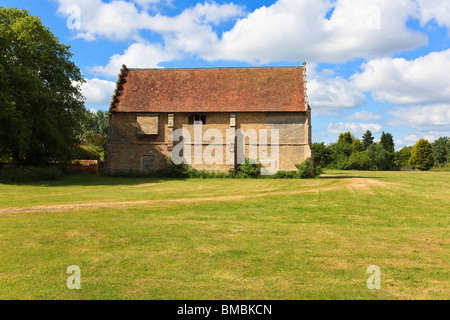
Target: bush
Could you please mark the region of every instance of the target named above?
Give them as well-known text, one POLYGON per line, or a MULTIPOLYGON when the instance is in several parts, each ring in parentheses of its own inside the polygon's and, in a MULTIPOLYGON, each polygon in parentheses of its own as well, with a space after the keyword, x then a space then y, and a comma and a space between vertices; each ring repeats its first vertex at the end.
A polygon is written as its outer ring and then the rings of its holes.
POLYGON ((312 160, 311 158, 307 158, 303 163, 299 164, 296 165, 296 166, 298 170, 298 174, 299 178, 305 179, 308 178, 313 178, 319 176, 322 172, 322 171, 321 167, 317 165, 313 165, 312 160))
POLYGON ((95 132, 90 132, 85 135, 86 142, 90 145, 97 146, 101 148, 102 149, 104 149, 108 141, 106 136, 103 136, 95 132))
POLYGON ((372 160, 368 157, 366 152, 354 152, 350 157, 348 161, 348 164, 352 170, 370 170, 373 166, 372 160))
POLYGON ((261 174, 261 164, 257 163, 250 163, 250 159, 246 159, 244 163, 240 164, 237 168, 235 173, 235 177, 240 178, 258 178, 261 174))
POLYGON ((63 178, 63 174, 62 170, 58 167, 54 166, 48 167, 34 167, 29 166, 25 167, 5 168, 0 168, 0 179, 1 181, 17 183, 34 182, 41 181, 58 180, 63 178))
POLYGON ((101 160, 101 156, 100 155, 93 147, 85 145, 81 145, 77 150, 76 155, 77 160, 96 160, 100 161, 101 160))

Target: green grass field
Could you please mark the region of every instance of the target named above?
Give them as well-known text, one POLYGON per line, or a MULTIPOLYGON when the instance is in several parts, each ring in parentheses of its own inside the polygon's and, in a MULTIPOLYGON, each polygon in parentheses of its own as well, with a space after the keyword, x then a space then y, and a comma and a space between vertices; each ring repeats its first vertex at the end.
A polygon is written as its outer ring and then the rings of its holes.
POLYGON ((157 180, 85 176, 69 176, 61 181, 17 185, 0 183, 0 299, 450 299, 449 253, 450 172, 382 172, 328 171, 322 178, 309 180, 220 180, 157 180), (66 268, 75 264, 81 268, 81 290, 68 290, 66 268), (381 268, 381 290, 369 290, 366 285, 370 264, 381 268))

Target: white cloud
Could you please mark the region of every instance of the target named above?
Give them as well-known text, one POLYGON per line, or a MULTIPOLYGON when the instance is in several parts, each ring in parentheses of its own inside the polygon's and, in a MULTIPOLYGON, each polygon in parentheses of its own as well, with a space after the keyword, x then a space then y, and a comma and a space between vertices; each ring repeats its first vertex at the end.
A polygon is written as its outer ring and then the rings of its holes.
POLYGON ((376 133, 382 131, 382 126, 378 124, 372 123, 347 123, 341 122, 339 123, 329 123, 327 129, 328 132, 334 134, 340 134, 340 133, 349 131, 353 134, 358 136, 363 134, 364 133, 369 129, 372 133, 376 133))
POLYGON ((111 76, 117 76, 120 70, 123 63, 128 67, 137 68, 158 68, 161 62, 174 60, 178 57, 176 53, 169 51, 157 44, 151 44, 133 43, 122 55, 118 54, 112 56, 106 66, 99 66, 91 68, 90 71, 98 75, 111 76))
POLYGON ((134 0, 134 2, 119 0, 106 3, 100 0, 57 0, 59 4, 58 12, 67 18, 71 14, 66 10, 72 5, 79 6, 81 14, 81 29, 76 31, 77 36, 89 40, 105 37, 111 40, 120 40, 133 39, 139 42, 145 42, 139 31, 150 30, 162 36, 162 43, 155 44, 177 55, 192 56, 211 61, 220 60, 233 60, 254 63, 262 63, 286 60, 293 61, 306 60, 310 62, 343 62, 359 57, 369 59, 411 49, 426 44, 427 36, 423 33, 409 29, 405 23, 411 16, 418 17, 417 6, 413 0, 319 0, 315 1, 301 0, 280 0, 268 7, 263 6, 248 14, 245 18, 238 20, 232 29, 219 35, 214 31, 213 26, 227 20, 237 19, 245 14, 243 7, 231 3, 219 4, 212 2, 199 3, 174 17, 158 14, 150 14, 145 8, 161 2, 156 0, 134 0), (331 17, 327 18, 327 13, 334 7, 331 17))
POLYGON ((150 22, 150 16, 145 12, 140 12, 133 3, 124 1, 115 1, 107 3, 100 0, 57 0, 59 4, 58 11, 61 15, 70 19, 77 17, 72 16, 72 8, 79 8, 80 17, 80 29, 74 29, 78 38, 82 38, 88 41, 93 41, 100 37, 104 37, 114 41, 125 40, 131 38, 139 38, 138 34, 141 29, 149 28, 150 22))
POLYGON ((372 113, 374 112, 364 111, 360 111, 346 117, 347 120, 352 120, 371 121, 381 121, 382 117, 380 114, 372 113))
POLYGON ((413 2, 405 0, 341 0, 337 1, 319 0, 315 1, 299 0, 280 0, 268 7, 263 6, 251 13, 245 18, 238 21, 231 31, 225 32, 215 54, 204 57, 210 60, 219 58, 224 59, 245 61, 253 63, 264 63, 275 61, 287 60, 292 61, 304 59, 315 62, 343 62, 357 57, 370 58, 389 55, 395 52, 411 49, 426 44, 427 38, 424 34, 407 28, 406 23, 409 17, 417 15, 417 7, 413 2), (333 6, 334 11, 329 20, 326 15, 333 6))
POLYGON ((82 93, 86 98, 85 105, 90 106, 108 106, 111 101, 111 97, 113 94, 115 86, 115 82, 97 79, 98 78, 92 79, 86 79, 86 83, 83 84, 82 89, 82 93))
POLYGON ((438 131, 450 131, 450 104, 438 104, 440 105, 424 106, 418 106, 406 108, 398 108, 390 111, 394 118, 389 123, 390 126, 403 126, 423 131, 429 131, 433 130, 438 131))
POLYGON ((439 52, 433 52, 426 56, 410 61, 400 58, 393 59, 389 58, 378 59, 372 60, 362 65, 363 72, 352 76, 353 83, 362 90, 371 92, 375 100, 383 102, 387 102, 400 105, 417 104, 444 103, 450 101, 450 71, 450 50, 439 52))
POLYGON ((413 146, 419 139, 423 139, 427 140, 431 143, 438 139, 438 138, 442 136, 438 133, 433 132, 429 132, 427 133, 419 133, 406 136, 405 137, 401 139, 395 140, 395 149, 398 150, 406 146, 413 146))
POLYGON ((307 75, 308 82, 307 85, 309 102, 315 115, 320 114, 336 114, 341 112, 342 110, 356 108, 362 105, 365 100, 365 95, 349 81, 341 77, 335 77, 330 71, 326 70, 319 73, 315 71, 314 68, 308 68, 307 75))
POLYGON ((448 29, 450 26, 450 2, 447 0, 417 0, 420 8, 420 17, 422 25, 424 25, 431 20, 435 20, 438 25, 447 27, 448 29))

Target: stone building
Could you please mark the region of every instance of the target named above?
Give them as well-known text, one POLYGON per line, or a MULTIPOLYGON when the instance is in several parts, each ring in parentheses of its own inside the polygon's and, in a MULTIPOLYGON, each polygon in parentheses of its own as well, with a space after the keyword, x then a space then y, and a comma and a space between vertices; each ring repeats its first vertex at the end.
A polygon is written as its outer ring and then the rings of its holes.
POLYGON ((171 159, 179 159, 195 168, 213 170, 228 170, 234 168, 246 158, 260 161, 268 174, 281 170, 296 170, 295 164, 299 164, 312 155, 311 142, 311 111, 307 101, 305 63, 300 67, 227 68, 191 69, 128 69, 125 65, 121 69, 111 103, 108 136, 108 143, 105 153, 105 169, 107 174, 122 171, 146 172, 166 168, 171 159))

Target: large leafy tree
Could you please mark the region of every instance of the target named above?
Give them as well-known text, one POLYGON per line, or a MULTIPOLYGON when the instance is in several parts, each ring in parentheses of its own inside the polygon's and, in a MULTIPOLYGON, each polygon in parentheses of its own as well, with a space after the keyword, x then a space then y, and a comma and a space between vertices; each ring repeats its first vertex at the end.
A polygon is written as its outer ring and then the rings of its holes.
POLYGON ((83 134, 87 133, 94 132, 102 136, 106 136, 107 132, 109 117, 109 112, 100 110, 94 112, 90 110, 86 110, 86 115, 85 119, 82 124, 82 128, 83 134))
POLYGON ((414 167, 418 168, 422 170, 427 170, 431 168, 434 164, 434 158, 432 146, 428 141, 424 139, 419 139, 413 147, 409 161, 409 164, 414 167))
POLYGON ((43 25, 39 18, 30 15, 28 11, 9 8, 0 7, 0 155, 6 155, 12 157, 14 161, 31 164, 42 164, 52 161, 70 160, 77 145, 76 133, 80 131, 81 121, 84 117, 84 99, 81 94, 81 87, 83 80, 80 70, 71 60, 70 47, 61 44, 48 28, 43 25))
POLYGON ((412 147, 403 147, 402 149, 397 152, 395 152, 394 163, 396 166, 401 167, 407 167, 409 164, 409 160, 411 156, 412 147))
POLYGON ((439 163, 441 165, 445 165, 449 159, 450 141, 449 137, 441 137, 435 141, 432 145, 434 157, 435 162, 439 163))

